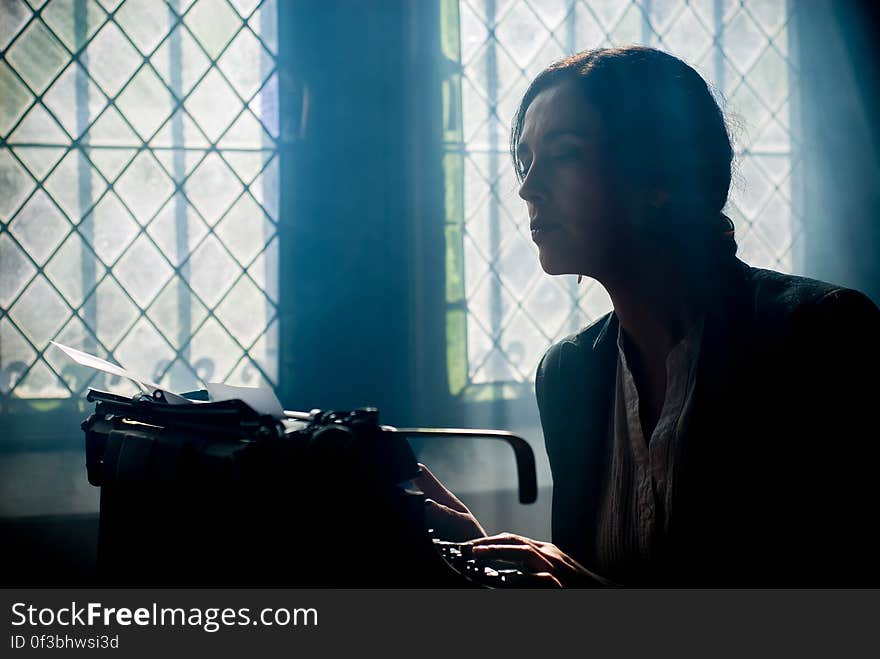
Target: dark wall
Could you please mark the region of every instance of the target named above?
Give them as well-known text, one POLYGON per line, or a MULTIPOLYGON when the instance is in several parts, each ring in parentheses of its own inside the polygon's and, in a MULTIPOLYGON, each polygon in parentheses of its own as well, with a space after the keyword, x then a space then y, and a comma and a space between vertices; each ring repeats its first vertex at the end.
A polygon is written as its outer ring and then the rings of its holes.
POLYGON ((284 224, 282 231, 283 266, 282 369, 284 403, 302 409, 331 406, 343 408, 372 404, 381 408, 384 418, 399 424, 410 419, 415 408, 420 370, 429 356, 442 348, 441 321, 428 339, 423 328, 426 298, 442 303, 442 238, 440 150, 430 146, 440 133, 430 129, 440 109, 434 54, 438 40, 436 2, 332 1, 282 3, 282 30, 292 35, 282 47, 282 63, 289 84, 281 89, 292 109, 286 162, 282 165, 284 224), (424 272, 434 272, 431 281, 425 281, 424 272))

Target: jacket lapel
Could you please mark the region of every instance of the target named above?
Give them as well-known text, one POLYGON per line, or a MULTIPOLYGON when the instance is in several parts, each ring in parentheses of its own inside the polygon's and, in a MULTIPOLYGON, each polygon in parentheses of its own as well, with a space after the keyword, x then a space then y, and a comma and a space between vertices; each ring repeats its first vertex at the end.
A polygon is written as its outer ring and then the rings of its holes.
POLYGON ((616 338, 618 333, 618 322, 616 316, 612 311, 594 342, 579 336, 571 342, 569 349, 574 352, 573 358, 564 360, 570 370, 563 379, 570 384, 569 424, 566 432, 572 445, 569 483, 574 490, 565 498, 573 502, 579 502, 577 511, 569 511, 567 516, 574 512, 578 518, 571 531, 578 535, 566 539, 580 560, 590 564, 595 556, 595 539, 591 531, 586 538, 583 534, 584 529, 594 530, 605 477, 603 466, 607 463, 610 413, 617 360, 616 338))

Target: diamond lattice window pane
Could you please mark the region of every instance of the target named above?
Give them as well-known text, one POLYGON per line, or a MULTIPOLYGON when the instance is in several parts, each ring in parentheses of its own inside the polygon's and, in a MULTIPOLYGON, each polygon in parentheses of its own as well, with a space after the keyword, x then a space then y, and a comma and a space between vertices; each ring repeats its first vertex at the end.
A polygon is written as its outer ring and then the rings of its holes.
POLYGON ((157 381, 175 357, 175 353, 164 338, 147 320, 142 318, 137 323, 114 351, 114 357, 126 368, 139 375, 152 381, 157 381))
POLYGON ((24 164, 32 175, 38 180, 43 180, 54 166, 59 162, 66 152, 65 148, 41 146, 33 146, 31 147, 18 147, 13 150, 18 157, 24 164))
MULTIPOLYGON (((44 352, 44 358, 49 365, 75 394, 85 393, 85 388, 91 386, 101 389, 107 389, 107 384, 103 373, 97 373, 92 369, 79 365, 71 361, 58 347, 51 346, 44 352)), ((74 316, 67 322, 58 335, 56 341, 61 344, 85 351, 105 359, 110 355, 100 346, 96 337, 90 332, 79 318, 74 316)))
POLYGON ((106 18, 106 13, 95 0, 80 0, 79 13, 74 9, 74 0, 53 0, 42 9, 41 17, 71 52, 76 52, 95 33, 106 18))
POLYGON ((9 311, 9 317, 36 347, 42 349, 61 327, 71 314, 60 295, 54 290, 43 276, 38 276, 25 290, 18 300, 9 311))
POLYGON ((87 240, 98 257, 108 266, 112 265, 137 234, 138 225, 112 191, 102 198, 91 212, 79 224, 80 233, 87 240))
MULTIPOLYGON (((248 351, 253 364, 258 367, 260 372, 266 376, 269 382, 275 382, 278 378, 279 323, 276 318, 267 329, 248 351)), ((247 373, 243 373, 243 384, 248 384, 247 373)))
POLYGON ((42 265, 66 234, 70 227, 68 222, 46 194, 42 191, 37 191, 17 214, 9 229, 12 234, 37 263, 42 265))
POLYGON ((276 19, 278 11, 278 4, 277 0, 264 0, 260 6, 251 16, 247 23, 252 27, 271 53, 276 56, 278 52, 278 23, 276 19))
POLYGON ((5 59, 19 74, 35 93, 43 92, 55 76, 69 62, 69 54, 60 42, 54 37, 40 20, 33 20, 5 54, 5 59))
POLYGON ((108 275, 98 286, 80 310, 80 316, 87 326, 96 333, 99 340, 106 346, 112 349, 136 320, 138 316, 138 309, 115 280, 108 275))
POLYGON ((167 262, 148 238, 142 234, 118 261, 114 267, 114 274, 117 279, 141 309, 148 306, 170 276, 172 271, 167 262))
POLYGON ((274 226, 259 206, 250 195, 242 195, 217 228, 216 233, 240 264, 246 265, 256 256, 261 253, 265 245, 273 236, 275 231, 274 226))
POLYGON ((174 188, 173 183, 152 155, 145 151, 136 158, 120 178, 115 188, 120 198, 138 221, 145 224, 149 221, 173 192, 174 188))
POLYGON ((278 157, 276 157, 267 165, 263 171, 250 186, 250 192, 272 220, 277 222, 279 218, 279 204, 280 195, 279 184, 280 178, 278 157))
MULTIPOLYGON (((789 59, 788 26, 794 5, 782 2, 743 2, 615 0, 460 0, 458 34, 444 36, 443 43, 460 43, 461 76, 452 75, 446 83, 461 87, 454 113, 460 118, 463 140, 450 130, 447 154, 461 163, 460 169, 447 171, 447 253, 464 257, 447 259, 447 280, 462 283, 467 305, 467 327, 462 337, 459 294, 450 295, 448 313, 450 382, 460 382, 462 372, 469 374, 464 393, 478 395, 471 385, 531 380, 540 355, 552 342, 596 319, 612 307, 606 291, 593 281, 578 287, 571 281, 549 277, 540 270, 535 249, 527 234, 527 217, 507 153, 508 131, 518 103, 530 80, 547 65, 569 53, 597 47, 635 42, 661 47, 694 65, 726 99, 722 108, 746 126, 735 135, 740 177, 745 183, 732 189, 726 212, 736 221, 741 257, 757 266, 790 270, 794 264, 793 251, 802 232, 798 216, 792 211, 792 178, 796 162, 789 114, 797 80, 789 59)), ((463 386, 451 386, 456 394, 463 386)))
MULTIPOLYGON (((158 158, 166 157, 171 154, 163 153, 164 149, 172 149, 183 147, 190 149, 208 149, 209 143, 204 135, 204 131, 193 121, 183 109, 176 111, 152 139, 149 145, 155 149, 154 154, 158 158)), ((186 156, 193 164, 190 156, 199 156, 204 155, 199 153, 191 153, 186 156)))
POLYGON ((191 389, 228 376, 239 382, 277 384, 277 311, 279 251, 277 229, 279 191, 276 138, 278 130, 277 3, 243 0, 232 5, 225 0, 51 0, 47 2, 6 0, 0 25, 0 254, 0 305, 9 311, 0 321, 0 395, 32 398, 78 396, 90 385, 129 393, 126 383, 78 368, 56 349, 41 352, 50 338, 121 362, 176 389, 191 389))
POLYGON ((93 40, 86 50, 88 71, 108 96, 114 96, 119 92, 143 60, 137 51, 114 22, 109 22, 93 40))
POLYGON ((198 328, 207 315, 207 310, 185 282, 179 277, 174 277, 159 294, 148 310, 147 314, 175 349, 179 349, 188 342, 192 334, 192 328, 198 328))
POLYGON ((767 43, 763 35, 752 19, 744 12, 740 11, 726 27, 725 32, 725 50, 731 61, 740 72, 746 74, 765 48, 767 43))
POLYGON ((175 183, 183 183, 190 175, 194 170, 205 158, 207 151, 200 149, 179 149, 172 148, 155 150, 153 154, 160 163, 165 171, 175 183))
POLYGON ((224 325, 243 345, 248 346, 261 335, 265 328, 254 323, 252 318, 271 318, 272 307, 271 303, 253 282, 248 277, 242 277, 230 291, 217 310, 217 317, 224 325))
POLYGON ((169 7, 163 2, 157 2, 153 0, 128 0, 115 12, 115 20, 120 27, 129 37, 143 54, 148 55, 156 48, 174 24, 175 18, 169 7))
POLYGON ((231 371, 244 353, 224 328, 213 318, 209 318, 194 336, 189 346, 191 362, 201 380, 205 382, 214 381, 223 381, 231 371))
POLYGON ((266 81, 263 86, 251 102, 251 106, 259 117, 264 127, 275 140, 279 137, 280 118, 278 108, 278 88, 279 84, 278 73, 274 72, 266 81))
POLYGON ((190 275, 189 280, 193 289, 207 305, 214 306, 223 296, 240 272, 233 259, 214 236, 209 236, 193 254, 189 262, 190 275))
POLYGON ((164 256, 176 267, 186 260, 208 231, 208 228, 195 210, 182 195, 178 194, 166 204, 148 228, 148 232, 158 246, 164 256))
POLYGON ((121 173, 136 155, 135 149, 108 149, 99 147, 85 150, 87 157, 108 182, 112 183, 121 173))
POLYGON ((201 214, 205 221, 213 225, 230 206, 243 188, 240 182, 217 154, 211 152, 185 183, 185 190, 188 198, 201 214))
POLYGON ((749 75, 749 81, 756 94, 761 98, 771 111, 775 112, 790 93, 788 85, 788 64, 780 53, 772 48, 767 48, 753 67, 749 75))
POLYGON ((219 146, 225 149, 234 149, 245 148, 249 145, 252 146, 256 144, 272 144, 272 138, 255 117, 251 110, 245 109, 223 136, 219 146))
POLYGON ((94 200, 100 198, 105 189, 106 185, 100 175, 91 165, 81 150, 76 149, 70 151, 55 168, 46 181, 45 188, 69 218, 75 219, 81 216, 89 210, 94 200))
POLYGON ((0 221, 7 221, 33 188, 34 184, 33 180, 15 159, 9 151, 0 151, 0 221))
POLYGON ((690 8, 686 8, 673 23, 663 37, 665 46, 689 61, 696 62, 712 48, 712 35, 706 31, 694 12, 690 8))
POLYGON ((254 179, 264 168, 266 164, 273 156, 273 152, 268 150, 261 151, 229 151, 224 154, 224 159, 229 166, 235 171, 244 184, 249 185, 254 179))
POLYGON ((25 372, 36 356, 35 352, 28 342, 19 331, 6 317, 0 320, 0 345, 4 346, 0 357, 0 393, 6 394, 15 387, 21 376, 25 372))
POLYGON ((279 284, 278 275, 279 253, 279 240, 276 232, 270 243, 254 260, 248 268, 248 274, 276 305, 279 299, 279 284))
POLYGON ((225 0, 200 0, 188 11, 184 20, 191 31, 204 48, 208 56, 214 58, 218 57, 229 42, 242 23, 241 19, 225 0))
POLYGON ((230 2, 242 18, 247 18, 260 3, 260 0, 230 0, 230 2))
POLYGON ((86 143, 97 146, 109 147, 130 146, 139 146, 141 141, 126 121, 114 106, 110 106, 101 115, 82 139, 86 143))
POLYGON ((0 306, 7 309, 11 301, 17 297, 19 293, 32 277, 36 269, 21 249, 7 234, 3 233, 0 237, 0 306))
POLYGON ((251 30, 245 28, 236 37, 219 61, 220 67, 235 89, 245 100, 249 100, 262 85, 272 68, 272 56, 261 44, 251 30))
POLYGON ((182 98, 189 93, 193 86, 203 75, 207 70, 211 63, 206 55, 187 29, 181 25, 174 29, 168 38, 164 41, 151 60, 156 70, 177 97, 182 98))
POLYGON ((87 293, 91 292, 91 286, 92 282, 83 271, 83 263, 94 260, 94 256, 78 234, 73 232, 50 260, 44 270, 45 274, 72 306, 77 307, 81 305, 87 293))
POLYGON ((216 69, 212 69, 205 77, 185 103, 187 109, 192 117, 203 129, 210 141, 216 141, 242 108, 242 104, 231 88, 223 79, 216 69))
POLYGON ((4 3, 3 8, 3 20, 0 24, 0 50, 6 49, 11 41, 20 31, 24 26, 32 14, 28 9, 23 0, 12 0, 4 3))
POLYGON ((0 135, 5 137, 16 123, 32 100, 32 96, 27 89, 17 78, 10 67, 0 60, 0 88, 3 92, 0 102, 0 135))
POLYGON ((27 398, 60 397, 67 396, 69 392, 61 380, 47 365, 43 360, 38 360, 23 377, 20 383, 16 385, 15 392, 18 397, 27 398))
POLYGON ((120 95, 116 104, 118 108, 126 117, 138 134, 146 141, 164 122, 171 113, 174 107, 174 98, 150 66, 143 66, 120 95))
POLYGON ((12 144, 22 143, 27 144, 64 144, 70 140, 67 135, 41 104, 36 104, 28 112, 13 131, 9 139, 12 144))

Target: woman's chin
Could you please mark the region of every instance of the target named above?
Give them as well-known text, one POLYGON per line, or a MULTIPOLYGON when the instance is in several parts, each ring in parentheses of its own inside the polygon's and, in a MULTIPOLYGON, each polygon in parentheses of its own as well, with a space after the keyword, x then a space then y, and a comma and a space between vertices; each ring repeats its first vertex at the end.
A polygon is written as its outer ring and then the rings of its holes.
POLYGON ((539 259, 544 272, 550 275, 556 275, 569 274, 572 272, 570 268, 566 268, 559 260, 554 258, 543 250, 540 253, 539 259))

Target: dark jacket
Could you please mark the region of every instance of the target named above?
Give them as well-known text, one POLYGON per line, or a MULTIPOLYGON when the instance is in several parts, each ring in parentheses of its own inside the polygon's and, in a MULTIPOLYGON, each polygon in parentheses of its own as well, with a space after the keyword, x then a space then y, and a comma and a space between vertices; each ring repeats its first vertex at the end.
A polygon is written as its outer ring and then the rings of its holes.
MULTIPOLYGON (((680 585, 880 585, 880 545, 876 526, 880 505, 877 416, 880 366, 880 310, 863 294, 814 280, 749 267, 738 260, 718 281, 717 291, 707 311, 696 384, 694 412, 685 435, 685 461, 677 469, 669 530, 648 577, 634 575, 633 583, 680 585)), ((554 483, 552 526, 553 542, 589 568, 595 556, 594 534, 597 508, 610 455, 609 424, 617 355, 618 321, 613 311, 592 325, 550 347, 537 369, 536 392, 554 483)))

